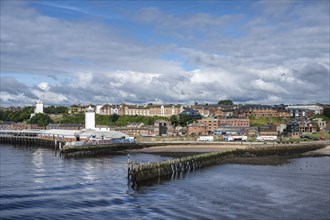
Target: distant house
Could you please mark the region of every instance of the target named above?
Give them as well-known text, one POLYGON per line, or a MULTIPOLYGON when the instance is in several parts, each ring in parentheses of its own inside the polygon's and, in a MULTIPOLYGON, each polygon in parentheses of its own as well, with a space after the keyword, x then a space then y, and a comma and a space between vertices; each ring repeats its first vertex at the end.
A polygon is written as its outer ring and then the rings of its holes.
POLYGON ((26 129, 37 130, 44 130, 45 128, 45 126, 40 126, 37 124, 27 124, 27 125, 26 129))
POLYGON ((204 119, 200 119, 196 122, 204 124, 206 127, 207 125, 207 130, 209 133, 213 132, 218 128, 219 124, 219 122, 217 118, 202 118, 204 119))
POLYGON ((154 134, 161 136, 167 135, 168 133, 168 131, 170 127, 170 121, 162 120, 157 120, 156 122, 155 120, 154 127, 154 134))
POLYGON ((298 134, 305 133, 312 133, 317 131, 318 129, 318 125, 316 121, 305 120, 305 119, 297 121, 296 117, 292 120, 291 120, 289 124, 288 123, 286 129, 284 129, 284 134, 286 135, 290 135, 298 133, 298 134))
POLYGON ((250 119, 246 118, 223 118, 219 119, 219 123, 220 127, 222 125, 229 125, 233 127, 250 127, 250 119))
POLYGON ((189 135, 207 135, 208 133, 207 126, 201 123, 192 123, 187 125, 187 129, 186 134, 189 135))
POLYGON ((277 108, 275 105, 275 107, 267 105, 244 105, 246 106, 241 106, 235 110, 234 116, 237 117, 241 118, 252 117, 260 118, 261 117, 290 117, 290 112, 282 107, 281 108, 277 106, 277 108))
POLYGON ((74 114, 83 113, 85 111, 86 107, 87 106, 80 105, 80 104, 78 105, 73 105, 69 107, 68 108, 68 114, 74 114))
POLYGON ((177 115, 184 110, 182 105, 170 105, 172 104, 166 105, 155 105, 151 103, 148 104, 143 106, 139 105, 126 105, 124 108, 124 114, 126 115, 130 115, 149 116, 162 116, 169 117, 173 115, 177 115))
POLYGON ((175 105, 171 104, 165 105, 156 105, 152 104, 151 106, 150 104, 146 106, 149 110, 150 114, 150 116, 162 116, 169 117, 173 115, 179 115, 183 110, 183 106, 181 105, 175 105))
POLYGON ((214 132, 215 135, 224 135, 228 134, 235 135, 241 135, 246 133, 246 131, 248 128, 239 127, 235 127, 226 125, 221 125, 223 126, 219 126, 214 132))
POLYGON ((13 128, 15 124, 14 122, 10 122, 4 121, 6 122, 2 122, 0 125, 0 130, 13 130, 13 128))
POLYGON ((258 128, 258 132, 260 136, 276 136, 278 135, 277 126, 276 126, 272 124, 266 124, 268 125, 259 126, 258 128))
POLYGON ((211 115, 210 108, 209 106, 203 105, 197 105, 193 106, 193 109, 199 112, 199 114, 203 116, 204 117, 209 117, 211 115))
POLYGON ((204 119, 200 119, 196 122, 206 125, 209 133, 216 131, 217 128, 220 127, 239 127, 246 128, 250 126, 250 121, 249 119, 235 118, 202 118, 204 119))
POLYGON ((328 121, 327 122, 326 127, 326 131, 330 132, 330 120, 328 121))
POLYGON ((292 133, 296 133, 298 132, 299 134, 299 125, 296 119, 294 119, 292 120, 288 123, 286 127, 283 131, 284 134, 286 135, 290 135, 292 133))
POLYGON ((190 120, 194 119, 195 120, 202 119, 202 115, 196 110, 191 109, 187 109, 180 113, 180 116, 185 116, 190 120))
POLYGON ((298 122, 299 126, 299 132, 302 133, 310 133, 317 132, 318 128, 317 122, 309 121, 306 120, 298 122))
POLYGON ((285 124, 281 124, 277 126, 277 131, 282 134, 286 128, 288 126, 285 124))
POLYGON ((324 119, 323 121, 323 118, 316 118, 312 120, 316 123, 317 123, 317 124, 320 129, 321 130, 322 130, 326 129, 327 125, 327 123, 324 119))
POLYGON ((114 105, 106 104, 104 105, 100 108, 99 113, 101 115, 115 115, 113 114, 120 115, 124 115, 124 107, 120 105, 114 105))
POLYGON ((126 105, 124 108, 125 115, 132 115, 147 116, 151 116, 150 113, 149 108, 145 107, 147 106, 131 105, 126 105))
MULTIPOLYGON (((312 114, 320 114, 320 116, 323 112, 323 107, 319 105, 315 105, 312 104, 308 105, 290 105, 286 107, 286 109, 291 111, 294 114, 296 114, 296 116, 306 116, 307 112, 312 112, 312 114)), ((294 116, 293 114, 292 116, 294 116)))
POLYGON ((250 127, 252 128, 247 128, 246 131, 246 135, 251 138, 256 138, 257 137, 258 129, 256 128, 254 128, 250 127))
POLYGON ((139 127, 118 127, 113 130, 118 131, 119 131, 128 135, 131 136, 137 137, 138 136, 154 136, 154 130, 153 126, 143 126, 139 127))

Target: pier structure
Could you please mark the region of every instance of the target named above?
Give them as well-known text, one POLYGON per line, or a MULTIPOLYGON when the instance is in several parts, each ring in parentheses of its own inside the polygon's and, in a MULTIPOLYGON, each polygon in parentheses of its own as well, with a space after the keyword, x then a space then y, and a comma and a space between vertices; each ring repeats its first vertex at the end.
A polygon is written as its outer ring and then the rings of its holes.
POLYGON ((217 164, 221 164, 224 159, 239 157, 263 157, 278 156, 290 158, 291 157, 298 157, 304 153, 320 149, 328 145, 328 143, 319 143, 315 144, 277 145, 278 146, 249 147, 245 149, 238 149, 230 151, 206 153, 159 162, 145 163, 141 163, 134 161, 128 161, 128 179, 133 185, 146 180, 175 175, 186 172, 195 170, 200 168, 217 164))
POLYGON ((4 143, 23 146, 31 147, 29 146, 36 147, 41 147, 58 149, 62 149, 65 143, 63 141, 59 140, 46 139, 40 138, 33 136, 12 136, 8 135, 6 136, 0 135, 0 143, 4 143))
POLYGON ((0 130, 0 143, 5 143, 23 146, 29 146, 54 148, 59 151, 59 155, 66 157, 86 157, 112 154, 115 152, 143 148, 152 145, 144 144, 136 144, 135 140, 120 132, 112 131, 97 131, 90 129, 86 129, 81 131, 71 130, 61 130, 54 129, 50 130, 0 130), (76 136, 78 132, 83 141, 76 141, 76 136), (103 138, 96 138, 99 136, 103 138))

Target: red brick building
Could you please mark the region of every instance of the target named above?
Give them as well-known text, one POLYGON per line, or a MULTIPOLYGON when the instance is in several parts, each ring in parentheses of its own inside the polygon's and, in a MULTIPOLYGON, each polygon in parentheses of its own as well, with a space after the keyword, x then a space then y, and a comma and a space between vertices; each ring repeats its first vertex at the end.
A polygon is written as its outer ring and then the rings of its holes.
POLYGON ((207 131, 209 132, 213 132, 218 128, 219 124, 219 122, 217 118, 206 118, 198 120, 198 123, 200 123, 206 126, 207 131))
POLYGON ((250 127, 250 120, 248 118, 244 119, 238 118, 225 118, 223 119, 219 119, 219 126, 226 125, 230 125, 232 127, 250 127))
POLYGON ((207 127, 207 126, 201 123, 192 123, 188 125, 187 126, 187 133, 185 134, 190 135, 206 135, 208 134, 207 127))

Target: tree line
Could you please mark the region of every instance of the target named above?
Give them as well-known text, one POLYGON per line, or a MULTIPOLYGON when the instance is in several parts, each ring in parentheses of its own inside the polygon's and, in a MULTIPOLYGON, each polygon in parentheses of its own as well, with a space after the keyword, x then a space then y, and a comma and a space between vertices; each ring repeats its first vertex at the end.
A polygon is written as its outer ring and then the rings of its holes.
POLYGON ((34 112, 34 107, 24 107, 22 110, 18 111, 5 111, 1 110, 0 113, 0 120, 3 121, 18 122, 22 122, 27 120, 30 119, 31 114, 34 112))

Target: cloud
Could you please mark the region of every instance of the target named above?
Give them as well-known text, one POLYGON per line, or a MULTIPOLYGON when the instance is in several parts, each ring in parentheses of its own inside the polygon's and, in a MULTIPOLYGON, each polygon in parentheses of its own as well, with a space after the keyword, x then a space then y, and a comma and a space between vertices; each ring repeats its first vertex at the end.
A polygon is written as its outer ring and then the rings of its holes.
POLYGON ((1 77, 0 79, 1 95, 2 99, 9 100, 11 100, 12 97, 17 96, 24 96, 32 99, 37 98, 30 90, 28 86, 16 80, 15 78, 11 77, 1 77))
MULTIPOLYGON (((0 71, 7 76, 1 78, 1 103, 7 105, 33 104, 40 97, 48 104, 99 103, 143 103, 155 101, 169 103, 216 102, 220 99, 229 99, 242 103, 306 103, 329 102, 329 72, 329 14, 326 10, 329 6, 329 1, 318 1, 313 4, 293 1, 287 2, 253 2, 246 10, 216 13, 211 10, 195 9, 181 14, 179 9, 174 12, 158 7, 139 8, 133 12, 124 7, 119 10, 124 15, 120 21, 96 20, 69 20, 58 16, 53 18, 42 11, 38 11, 31 2, 15 1, 6 1, 1 3, 1 60, 0 71), (12 73, 19 73, 34 77, 49 76, 54 80, 48 82, 44 77, 34 84, 20 79, 18 74, 6 77, 12 73), (255 12, 250 15, 249 10, 255 12)), ((79 7, 69 6, 71 11, 79 12, 79 7)), ((55 5, 59 10, 67 6, 55 5)), ((82 11, 87 17, 90 12, 82 11)), ((213 7, 221 7, 214 2, 213 7)))
POLYGON ((251 87, 252 86, 256 89, 267 92, 270 92, 274 94, 279 93, 288 93, 287 91, 279 86, 269 82, 266 82, 261 79, 257 79, 251 83, 251 87))
POLYGON ((317 63, 309 63, 304 65, 296 72, 297 78, 298 78, 306 83, 310 83, 317 84, 320 86, 320 89, 326 89, 324 86, 328 84, 327 78, 328 80, 329 76, 329 71, 324 65, 317 63))
POLYGON ((119 35, 119 30, 109 25, 93 22, 71 22, 42 15, 29 7, 25 7, 21 5, 15 7, 11 5, 9 10, 3 9, 1 15, 1 45, 3 57, 1 71, 6 72, 23 72, 27 71, 38 74, 57 75, 64 75, 72 74, 79 71, 105 71, 109 69, 119 69, 152 72, 157 71, 161 73, 177 72, 182 70, 179 64, 172 61, 165 61, 157 58, 156 48, 136 42, 128 37, 119 35), (17 17, 15 14, 22 13, 17 17))
POLYGON ((43 82, 39 84, 38 87, 39 88, 42 90, 46 91, 50 89, 50 87, 48 83, 47 82, 43 82))

